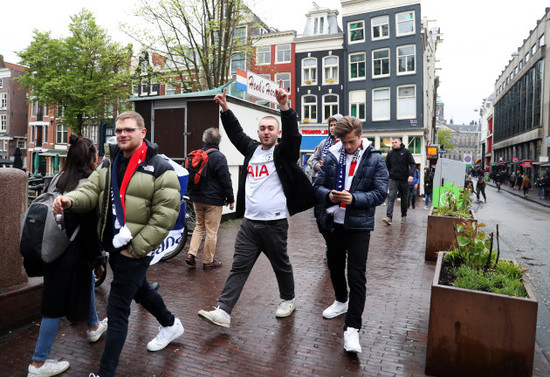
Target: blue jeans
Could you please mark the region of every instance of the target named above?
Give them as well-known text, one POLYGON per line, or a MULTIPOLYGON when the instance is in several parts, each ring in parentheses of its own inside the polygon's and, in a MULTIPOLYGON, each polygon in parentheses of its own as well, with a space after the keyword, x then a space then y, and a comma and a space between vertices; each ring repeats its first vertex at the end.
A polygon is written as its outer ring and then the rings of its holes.
POLYGON ((432 201, 433 201, 432 196, 434 195, 431 193, 425 193, 425 205, 427 208, 431 200, 432 201))
MULTIPOLYGON (((48 357, 50 353, 61 322, 61 318, 53 318, 43 317, 40 326, 39 335, 32 360, 39 362, 44 362, 48 357)), ((98 319, 95 306, 95 286, 94 288, 95 276, 92 271, 92 285, 90 299, 90 305, 87 323, 88 328, 95 327, 98 323, 98 319)))
POLYGON ((335 224, 333 231, 327 237, 327 264, 330 272, 330 276, 334 291, 336 300, 340 302, 345 302, 349 300, 348 310, 346 316, 344 330, 348 327, 361 329, 362 323, 362 315, 364 308, 366 297, 366 267, 370 238, 370 231, 352 230, 345 230, 341 224, 335 224), (347 282, 346 279, 346 258, 347 260, 347 282), (349 287, 349 297, 348 294, 348 285, 349 287))
POLYGON ((133 299, 140 304, 156 318, 162 327, 173 326, 175 318, 166 307, 162 298, 149 284, 146 279, 146 272, 152 257, 144 257, 139 259, 126 257, 118 253, 111 253, 109 259, 110 264, 113 274, 107 309, 108 326, 104 349, 99 370, 97 374, 102 377, 110 377, 114 376, 127 335, 128 327, 128 318, 130 314, 130 306, 133 299))

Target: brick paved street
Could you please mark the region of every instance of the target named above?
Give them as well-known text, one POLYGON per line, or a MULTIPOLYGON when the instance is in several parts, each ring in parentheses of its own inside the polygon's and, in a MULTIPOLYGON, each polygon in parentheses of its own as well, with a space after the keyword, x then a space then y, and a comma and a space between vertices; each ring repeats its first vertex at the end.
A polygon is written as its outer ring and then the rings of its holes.
MULTIPOLYGON (((322 319, 321 312, 334 301, 327 268, 323 261, 324 245, 310 211, 295 216, 290 220, 289 251, 295 274, 297 309, 291 317, 284 319, 274 318, 279 300, 275 277, 265 256, 260 257, 232 314, 231 329, 226 329, 201 321, 197 315, 199 309, 209 309, 215 304, 230 269, 235 235, 240 222, 233 220, 221 225, 216 257, 225 263, 221 269, 204 272, 201 262, 196 270, 190 270, 186 264, 184 252, 170 261, 158 264, 149 269, 148 280, 161 282, 160 291, 168 306, 181 320, 185 328, 183 336, 160 352, 153 353, 146 351, 146 343, 156 335, 158 325, 151 315, 134 302, 130 319, 129 333, 118 370, 119 376, 332 376, 423 376, 428 324, 430 287, 435 264, 424 261, 424 254, 427 212, 419 199, 417 209, 410 210, 406 225, 399 223, 398 202, 395 209, 395 223, 390 228, 382 223, 385 207, 377 209, 375 230, 372 235, 367 268, 367 299, 360 338, 363 352, 357 356, 348 355, 343 349, 343 316, 330 320, 322 319)), ((88 372, 95 372, 104 346, 103 338, 96 344, 89 345, 86 340, 84 324, 71 325, 64 319, 50 357, 67 359, 72 366, 63 376, 88 376, 88 372)), ((30 324, 0 339, 0 376, 26 376, 27 366, 32 356, 38 332, 37 324, 30 324)), ((537 346, 534 376, 550 376, 550 367, 537 346)), ((97 304, 100 317, 104 317, 109 285, 108 281, 97 290, 97 304)))

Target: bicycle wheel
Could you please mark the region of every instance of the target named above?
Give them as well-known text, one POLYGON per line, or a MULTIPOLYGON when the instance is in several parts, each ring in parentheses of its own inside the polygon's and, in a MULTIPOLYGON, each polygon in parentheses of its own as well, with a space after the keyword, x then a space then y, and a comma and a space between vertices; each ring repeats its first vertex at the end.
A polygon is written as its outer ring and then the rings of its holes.
POLYGON ((184 248, 186 244, 187 240, 192 233, 192 228, 193 230, 196 223, 196 219, 193 204, 189 198, 185 197, 182 200, 182 205, 185 205, 185 224, 180 241, 177 246, 173 250, 166 253, 161 259, 161 261, 166 261, 174 257, 180 253, 184 248))

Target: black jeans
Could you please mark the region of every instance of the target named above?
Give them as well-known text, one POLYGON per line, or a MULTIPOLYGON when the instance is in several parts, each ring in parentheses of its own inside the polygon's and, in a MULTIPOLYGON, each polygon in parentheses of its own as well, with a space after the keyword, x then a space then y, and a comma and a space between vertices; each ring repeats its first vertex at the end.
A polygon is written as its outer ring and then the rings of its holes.
POLYGON ((111 253, 109 259, 113 274, 107 309, 108 325, 104 349, 98 374, 102 377, 110 377, 114 376, 125 341, 128 329, 128 319, 130 312, 131 301, 134 300, 139 303, 156 318, 163 327, 174 325, 174 317, 166 307, 162 298, 149 284, 146 279, 146 272, 152 257, 146 257, 138 259, 126 257, 118 253, 111 253))
POLYGON ((239 231, 236 237, 234 258, 231 270, 219 299, 218 306, 230 315, 237 302, 248 277, 261 251, 267 256, 276 275, 281 299, 289 300, 294 298, 294 281, 292 268, 287 251, 287 243, 288 223, 287 219, 283 219, 271 221, 256 221, 243 218, 239 231))
POLYGON ((336 301, 345 302, 348 300, 348 284, 349 286, 349 305, 345 320, 344 331, 349 327, 361 329, 362 323, 362 315, 364 308, 366 297, 366 267, 370 237, 370 231, 352 230, 345 230, 342 225, 335 224, 334 230, 327 238, 328 243, 327 263, 329 268, 331 281, 334 289, 336 301), (346 255, 347 257, 347 282, 346 279, 346 255))

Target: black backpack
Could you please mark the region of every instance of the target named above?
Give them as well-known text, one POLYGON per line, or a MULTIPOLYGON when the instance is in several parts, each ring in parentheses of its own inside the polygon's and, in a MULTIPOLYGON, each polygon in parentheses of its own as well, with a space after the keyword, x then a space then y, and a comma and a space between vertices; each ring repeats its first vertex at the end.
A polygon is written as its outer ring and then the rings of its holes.
POLYGON ((192 151, 187 155, 184 162, 184 166, 188 171, 189 175, 188 184, 188 190, 198 190, 202 189, 205 185, 208 179, 208 167, 209 155, 211 152, 216 150, 216 148, 211 148, 205 151, 201 149, 192 151))
MULTIPOLYGON (((51 263, 61 256, 75 238, 80 228, 80 224, 70 236, 66 233, 63 220, 56 220, 52 207, 55 198, 61 194, 57 192, 56 185, 59 174, 50 184, 47 190, 36 198, 31 204, 26 212, 22 215, 21 225, 20 252, 24 258, 24 262, 35 263, 51 263)), ((29 276, 35 275, 27 271, 29 276)))

